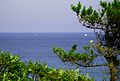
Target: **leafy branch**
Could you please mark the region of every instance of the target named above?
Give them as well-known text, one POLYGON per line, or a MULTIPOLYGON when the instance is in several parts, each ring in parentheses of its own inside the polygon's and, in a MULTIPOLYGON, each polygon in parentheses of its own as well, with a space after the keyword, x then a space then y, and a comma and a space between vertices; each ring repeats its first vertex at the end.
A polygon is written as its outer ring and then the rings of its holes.
POLYGON ((25 63, 21 61, 19 56, 12 56, 10 53, 6 52, 0 51, 0 80, 5 81, 94 81, 94 78, 89 78, 88 74, 84 75, 80 74, 78 69, 74 70, 65 70, 61 68, 62 69, 57 69, 53 67, 52 68, 48 67, 48 65, 44 63, 42 63, 38 61, 32 62, 30 59, 30 61, 25 63))
POLYGON ((75 64, 79 66, 86 67, 96 67, 103 66, 107 66, 107 64, 94 64, 94 60, 96 59, 98 55, 93 52, 93 49, 91 49, 91 46, 83 46, 83 49, 86 51, 83 53, 76 53, 75 51, 77 46, 75 45, 73 45, 71 49, 67 52, 62 48, 59 48, 53 47, 53 52, 64 62, 70 62, 75 64))

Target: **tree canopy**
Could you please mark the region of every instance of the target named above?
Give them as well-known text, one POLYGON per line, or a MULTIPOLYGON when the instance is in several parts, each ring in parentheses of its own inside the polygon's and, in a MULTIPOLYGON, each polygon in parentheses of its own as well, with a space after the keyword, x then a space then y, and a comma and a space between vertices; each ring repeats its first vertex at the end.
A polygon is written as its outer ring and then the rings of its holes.
POLYGON ((103 31, 104 31, 105 35, 104 33, 105 36, 102 37, 104 37, 103 40, 100 41, 102 44, 110 47, 119 48, 120 50, 120 2, 119 0, 115 0, 112 2, 104 2, 100 1, 100 4, 101 8, 97 10, 93 10, 91 5, 88 9, 84 6, 82 9, 80 1, 76 6, 72 5, 71 4, 71 9, 76 13, 80 23, 84 25, 83 26, 87 27, 88 28, 95 29, 99 29, 103 31))
POLYGON ((30 60, 29 62, 23 62, 21 61, 19 56, 14 56, 7 52, 0 51, 0 81, 94 81, 94 78, 89 78, 88 74, 84 75, 83 75, 79 73, 79 69, 73 70, 65 70, 61 68, 62 69, 57 69, 53 67, 51 67, 51 68, 47 66, 47 64, 39 62, 40 61, 36 61, 34 62, 30 60))
POLYGON ((120 71, 120 0, 115 0, 111 2, 106 2, 100 1, 100 9, 96 10, 93 9, 91 5, 89 8, 86 8, 84 5, 83 7, 79 1, 77 5, 71 5, 71 9, 75 12, 78 19, 81 24, 86 27, 92 29, 96 30, 100 30, 103 32, 96 32, 97 43, 94 45, 91 41, 89 46, 87 46, 83 47, 85 51, 84 53, 77 53, 73 52, 76 50, 76 45, 73 46, 69 52, 66 52, 64 49, 60 48, 53 48, 54 52, 64 61, 71 62, 80 66, 85 67, 95 67, 104 66, 108 66, 110 75, 111 76, 110 81, 115 81, 120 79, 120 75, 119 77, 120 71), (96 65, 93 63, 96 58, 98 57, 101 56, 105 58, 107 62, 108 63, 98 64, 96 65), (97 52, 94 52, 95 51, 97 52))

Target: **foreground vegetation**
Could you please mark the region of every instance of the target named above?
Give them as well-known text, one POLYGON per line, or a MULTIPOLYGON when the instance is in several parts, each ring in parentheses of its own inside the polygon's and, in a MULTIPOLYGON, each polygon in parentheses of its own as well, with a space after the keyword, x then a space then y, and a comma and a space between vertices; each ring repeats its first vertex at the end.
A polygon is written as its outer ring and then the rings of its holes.
POLYGON ((39 61, 31 62, 33 61, 26 62, 22 62, 19 57, 18 55, 14 56, 13 57, 10 53, 6 52, 0 51, 0 81, 94 81, 93 77, 91 80, 88 75, 89 74, 84 75, 80 74, 78 69, 74 70, 66 70, 62 69, 50 68, 44 63, 40 63, 39 61))

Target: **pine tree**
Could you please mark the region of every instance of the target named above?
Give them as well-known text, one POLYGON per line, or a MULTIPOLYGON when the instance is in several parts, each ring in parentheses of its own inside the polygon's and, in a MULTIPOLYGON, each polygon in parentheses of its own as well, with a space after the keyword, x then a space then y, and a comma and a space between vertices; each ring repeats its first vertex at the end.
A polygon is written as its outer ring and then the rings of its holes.
POLYGON ((97 39, 97 43, 95 44, 94 45, 91 41, 89 46, 85 46, 83 47, 86 52, 84 53, 75 53, 76 48, 75 46, 75 50, 72 46, 72 49, 68 52, 67 53, 64 49, 58 48, 54 48, 54 52, 64 61, 72 62, 73 63, 83 67, 92 67, 107 66, 109 69, 110 77, 111 75, 110 81, 115 81, 120 80, 120 0, 115 0, 112 2, 106 2, 100 1, 100 4, 101 8, 97 10, 94 10, 91 5, 89 8, 83 7, 79 1, 77 5, 71 5, 71 9, 75 12, 78 19, 81 24, 86 27, 92 29, 96 30, 100 30, 103 32, 97 32, 96 35, 97 39), (100 56, 104 57, 107 62, 108 63, 102 64, 96 64, 98 65, 93 64, 93 61, 99 56, 100 56), (93 51, 97 51, 97 55, 95 52, 93 51))

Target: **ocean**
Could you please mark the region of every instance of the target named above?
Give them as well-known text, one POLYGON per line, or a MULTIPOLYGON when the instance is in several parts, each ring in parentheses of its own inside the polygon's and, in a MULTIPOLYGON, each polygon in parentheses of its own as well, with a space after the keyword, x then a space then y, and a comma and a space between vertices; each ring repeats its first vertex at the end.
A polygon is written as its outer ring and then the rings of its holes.
MULTIPOLYGON (((77 49, 76 52, 84 52, 84 49, 83 51, 82 46, 87 45, 89 45, 89 41, 92 40, 93 40, 95 44, 96 40, 96 38, 94 33, 0 33, 0 49, 10 52, 13 55, 19 54, 21 58, 22 61, 29 61, 30 59, 34 61, 35 60, 39 60, 40 62, 44 62, 48 64, 49 67, 63 68, 66 69, 76 69, 76 66, 74 64, 63 62, 54 54, 52 50, 53 46, 58 47, 64 48, 67 51, 69 51, 72 45, 76 44, 77 45, 77 49)), ((106 81, 109 81, 109 75, 104 73, 107 71, 108 71, 108 69, 104 67, 90 68, 86 68, 80 67, 81 73, 85 74, 88 73, 89 73, 90 77, 95 77, 95 81, 101 81, 106 78, 107 78, 106 81)), ((96 63, 101 63, 105 61, 103 58, 98 58, 96 61, 96 63)))

